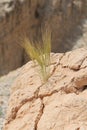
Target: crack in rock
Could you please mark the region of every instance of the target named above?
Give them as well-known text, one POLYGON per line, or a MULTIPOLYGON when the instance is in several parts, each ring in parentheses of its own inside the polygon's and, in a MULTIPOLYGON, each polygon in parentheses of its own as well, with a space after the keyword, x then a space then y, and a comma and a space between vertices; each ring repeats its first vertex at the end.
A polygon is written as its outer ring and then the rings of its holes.
POLYGON ((40 120, 44 110, 44 106, 45 108, 42 98, 41 101, 42 103, 41 108, 38 115, 37 116, 36 120, 35 121, 35 130, 37 130, 37 126, 39 121, 40 120))

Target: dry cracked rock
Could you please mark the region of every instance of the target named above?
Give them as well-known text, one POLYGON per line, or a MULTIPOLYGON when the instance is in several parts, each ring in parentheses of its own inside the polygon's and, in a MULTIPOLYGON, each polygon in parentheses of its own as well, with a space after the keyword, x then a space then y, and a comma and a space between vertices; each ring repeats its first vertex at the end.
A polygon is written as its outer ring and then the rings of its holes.
POLYGON ((51 56, 51 63, 50 65, 51 75, 47 82, 43 85, 41 79, 37 72, 38 66, 34 66, 32 61, 31 61, 24 66, 23 67, 18 78, 15 81, 12 87, 11 94, 9 101, 9 104, 6 118, 5 123, 3 130, 56 130, 87 130, 87 77, 87 49, 82 48, 70 52, 64 53, 52 53, 51 56))

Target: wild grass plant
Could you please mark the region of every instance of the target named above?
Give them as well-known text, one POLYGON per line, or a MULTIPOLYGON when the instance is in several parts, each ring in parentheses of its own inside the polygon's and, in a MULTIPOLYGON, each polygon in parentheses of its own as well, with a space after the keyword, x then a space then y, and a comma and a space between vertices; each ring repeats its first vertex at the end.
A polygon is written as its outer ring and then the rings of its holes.
POLYGON ((48 79, 50 75, 50 60, 51 46, 51 32, 47 31, 44 32, 46 33, 42 33, 42 43, 38 42, 40 43, 35 43, 27 38, 25 38, 23 44, 22 42, 22 47, 24 48, 26 52, 34 63, 35 63, 35 61, 37 62, 40 68, 40 74, 39 72, 40 78, 41 76, 43 80, 45 83, 48 79))

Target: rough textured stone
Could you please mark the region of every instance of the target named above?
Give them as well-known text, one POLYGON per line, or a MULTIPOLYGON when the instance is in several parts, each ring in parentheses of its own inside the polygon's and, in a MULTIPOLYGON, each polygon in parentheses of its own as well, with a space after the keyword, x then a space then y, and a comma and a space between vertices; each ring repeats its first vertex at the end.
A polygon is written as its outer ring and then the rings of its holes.
POLYGON ((12 70, 22 65, 26 60, 27 59, 24 53, 23 49, 16 44, 20 36, 21 37, 23 38, 24 34, 30 37, 34 40, 35 40, 39 39, 40 35, 40 30, 41 26, 44 27, 44 25, 49 25, 52 30, 52 47, 53 51, 58 52, 63 52, 67 50, 71 50, 73 47, 76 48, 84 46, 85 42, 84 43, 83 31, 84 31, 81 23, 83 20, 83 23, 86 18, 87 13, 86 9, 87 5, 87 0, 67 0, 33 0, 0 0, 0 57, 1 55, 0 62, 0 75, 7 73, 11 70, 12 70), (81 39, 81 35, 83 40, 76 43, 77 39, 81 39))
POLYGON ((38 73, 37 69, 39 69, 40 68, 36 65, 34 66, 32 61, 23 66, 19 76, 15 81, 13 85, 12 84, 11 96, 10 96, 8 109, 7 116, 3 130, 56 130, 83 130, 81 129, 87 130, 87 49, 81 48, 82 49, 78 49, 71 52, 63 53, 52 53, 51 56, 51 63, 50 65, 51 75, 47 82, 43 84, 39 74, 38 73))

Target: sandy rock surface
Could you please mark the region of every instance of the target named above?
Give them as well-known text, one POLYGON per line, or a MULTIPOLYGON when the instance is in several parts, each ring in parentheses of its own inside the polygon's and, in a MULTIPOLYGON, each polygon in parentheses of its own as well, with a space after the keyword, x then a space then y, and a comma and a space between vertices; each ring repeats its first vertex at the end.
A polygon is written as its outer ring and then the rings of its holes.
POLYGON ((51 75, 49 79, 46 83, 43 84, 41 78, 38 73, 39 66, 34 66, 32 62, 27 63, 22 69, 20 74, 18 78, 17 78, 12 86, 10 99, 9 100, 9 105, 7 113, 7 115, 5 123, 3 130, 87 130, 87 49, 82 48, 73 51, 62 54, 54 53, 51 54, 51 63, 50 65, 51 75))

